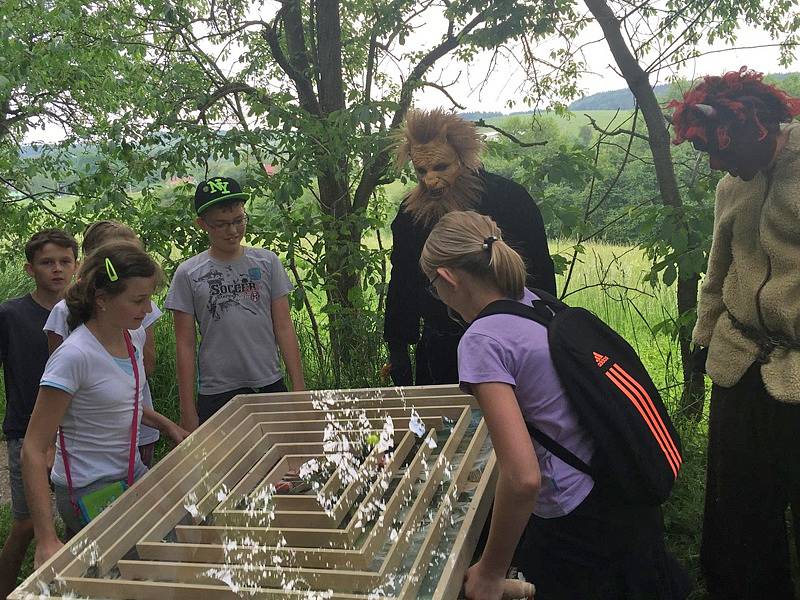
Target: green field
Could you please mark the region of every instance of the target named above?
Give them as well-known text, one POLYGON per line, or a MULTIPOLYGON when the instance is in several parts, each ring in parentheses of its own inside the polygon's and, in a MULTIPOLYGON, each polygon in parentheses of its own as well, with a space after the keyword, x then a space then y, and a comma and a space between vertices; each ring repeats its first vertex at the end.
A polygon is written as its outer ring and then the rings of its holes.
MULTIPOLYGON (((676 385, 678 375, 675 344, 664 334, 653 334, 652 329, 655 324, 675 315, 675 305, 672 290, 663 286, 655 289, 641 282, 647 270, 647 260, 638 249, 595 243, 586 246, 587 250, 576 264, 568 290, 568 302, 589 308, 608 321, 639 350, 671 407, 675 408, 679 389, 676 385)), ((689 424, 679 417, 675 420, 682 429, 686 456, 684 469, 675 493, 667 505, 665 511, 670 546, 696 577, 705 464, 705 424, 689 424)), ((153 393, 157 409, 174 418, 178 416, 174 352, 170 317, 167 313, 157 324, 158 371, 152 383, 153 393)), ((29 286, 19 264, 0 272, 0 298, 4 299, 23 293, 29 286)), ((308 325, 303 314, 297 314, 297 320, 302 342, 309 382, 325 380, 314 369, 313 350, 303 329, 308 325)), ((9 506, 0 508, 0 540, 4 539, 9 525, 9 506)), ((570 248, 569 241, 551 241, 551 251, 555 252, 570 248)), ((364 365, 374 385, 380 385, 377 375, 370 366, 364 365)), ((163 442, 159 455, 169 450, 163 442)), ((0 417, 4 414, 5 405, 0 403, 0 417)), ((23 577, 30 571, 29 562, 23 577)), ((699 591, 695 598, 703 597, 699 591)))

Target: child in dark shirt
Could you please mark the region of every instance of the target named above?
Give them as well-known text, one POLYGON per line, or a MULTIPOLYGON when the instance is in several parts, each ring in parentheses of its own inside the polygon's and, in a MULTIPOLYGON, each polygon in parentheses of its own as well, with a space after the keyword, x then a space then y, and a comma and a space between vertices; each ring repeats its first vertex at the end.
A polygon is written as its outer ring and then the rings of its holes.
POLYGON ((37 395, 43 370, 48 358, 47 338, 42 329, 53 306, 60 300, 76 269, 77 264, 78 246, 74 238, 60 229, 47 229, 34 234, 25 246, 26 272, 35 281, 35 289, 30 293, 18 298, 8 300, 0 305, 0 361, 3 365, 6 399, 6 412, 3 427, 8 453, 8 463, 12 502, 12 519, 11 529, 0 554, 0 598, 5 598, 15 587, 21 565, 33 536, 33 527, 24 492, 20 455, 22 444, 37 395))

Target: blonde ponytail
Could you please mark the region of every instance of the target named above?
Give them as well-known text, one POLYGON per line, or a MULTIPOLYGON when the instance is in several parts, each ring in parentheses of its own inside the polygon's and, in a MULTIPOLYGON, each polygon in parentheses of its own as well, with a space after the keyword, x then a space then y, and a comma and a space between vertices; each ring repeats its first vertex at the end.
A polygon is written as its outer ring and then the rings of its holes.
POLYGON ((437 267, 448 267, 459 268, 479 278, 484 279, 493 284, 506 296, 513 299, 522 299, 526 277, 526 269, 522 257, 503 240, 499 227, 488 217, 472 211, 453 211, 443 216, 432 230, 424 246, 420 260, 421 269, 431 278, 437 267))

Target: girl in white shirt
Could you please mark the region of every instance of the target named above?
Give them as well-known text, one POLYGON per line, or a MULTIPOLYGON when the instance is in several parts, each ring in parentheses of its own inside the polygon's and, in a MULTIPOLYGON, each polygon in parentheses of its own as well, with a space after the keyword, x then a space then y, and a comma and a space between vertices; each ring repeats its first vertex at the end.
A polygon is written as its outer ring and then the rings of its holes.
POLYGON ((135 480, 147 471, 130 439, 141 423, 162 428, 179 442, 186 434, 179 427, 141 404, 145 379, 143 357, 145 333, 141 323, 151 310, 151 295, 164 278, 161 269, 138 245, 128 242, 113 242, 99 248, 84 261, 77 281, 68 290, 66 296, 71 334, 52 355, 45 368, 37 400, 23 446, 23 475, 37 543, 35 562, 37 568, 62 546, 53 527, 48 481, 45 475, 48 449, 62 427, 51 478, 55 486, 57 507, 70 535, 78 531, 84 524, 76 507, 84 496, 113 482, 135 480))
MULTIPOLYGON (((115 241, 128 241, 142 245, 141 240, 129 226, 114 220, 101 220, 93 223, 86 228, 81 246, 82 257, 87 258, 98 246, 115 241)), ((61 300, 53 307, 43 329, 47 335, 49 351, 51 355, 72 332, 67 323, 69 312, 65 300, 61 300)), ((146 379, 154 376, 156 360, 154 332, 152 327, 163 314, 157 305, 151 301, 151 310, 142 323, 146 336, 143 353, 143 357, 146 379)), ((143 425, 139 434, 139 452, 143 463, 149 468, 152 464, 156 442, 160 439, 159 430, 143 425)), ((142 398, 144 408, 153 408, 152 397, 149 385, 146 380, 142 398)))

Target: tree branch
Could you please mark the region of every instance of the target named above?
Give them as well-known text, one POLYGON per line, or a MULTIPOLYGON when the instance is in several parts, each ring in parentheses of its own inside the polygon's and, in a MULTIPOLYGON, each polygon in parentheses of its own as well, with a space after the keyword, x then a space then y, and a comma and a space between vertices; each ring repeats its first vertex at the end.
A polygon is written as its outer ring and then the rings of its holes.
POLYGON ((278 24, 281 18, 283 9, 280 10, 271 26, 262 28, 261 33, 268 45, 273 58, 288 77, 294 82, 301 107, 310 113, 320 116, 321 112, 320 106, 312 85, 308 77, 294 66, 283 52, 277 31, 278 24))
POLYGON ((438 90, 446 96, 455 107, 461 110, 465 110, 467 108, 465 106, 458 103, 452 96, 448 91, 445 86, 436 83, 423 80, 421 83, 422 86, 431 87, 438 90))
POLYGON ((649 143, 649 139, 647 136, 631 130, 619 129, 612 131, 605 130, 598 125, 595 119, 588 114, 584 113, 584 116, 588 118, 594 130, 607 136, 627 135, 641 139, 649 143))
POLYGON ((546 140, 534 142, 524 142, 512 134, 496 126, 486 123, 484 119, 480 119, 474 122, 476 126, 487 128, 494 130, 521 147, 533 147, 546 145, 549 142, 546 140))
POLYGON ((419 86, 424 75, 437 61, 459 45, 464 37, 485 20, 487 8, 480 12, 455 35, 448 35, 445 40, 431 50, 419 61, 401 87, 399 105, 392 121, 392 128, 396 128, 401 124, 410 105, 414 89, 419 86))

